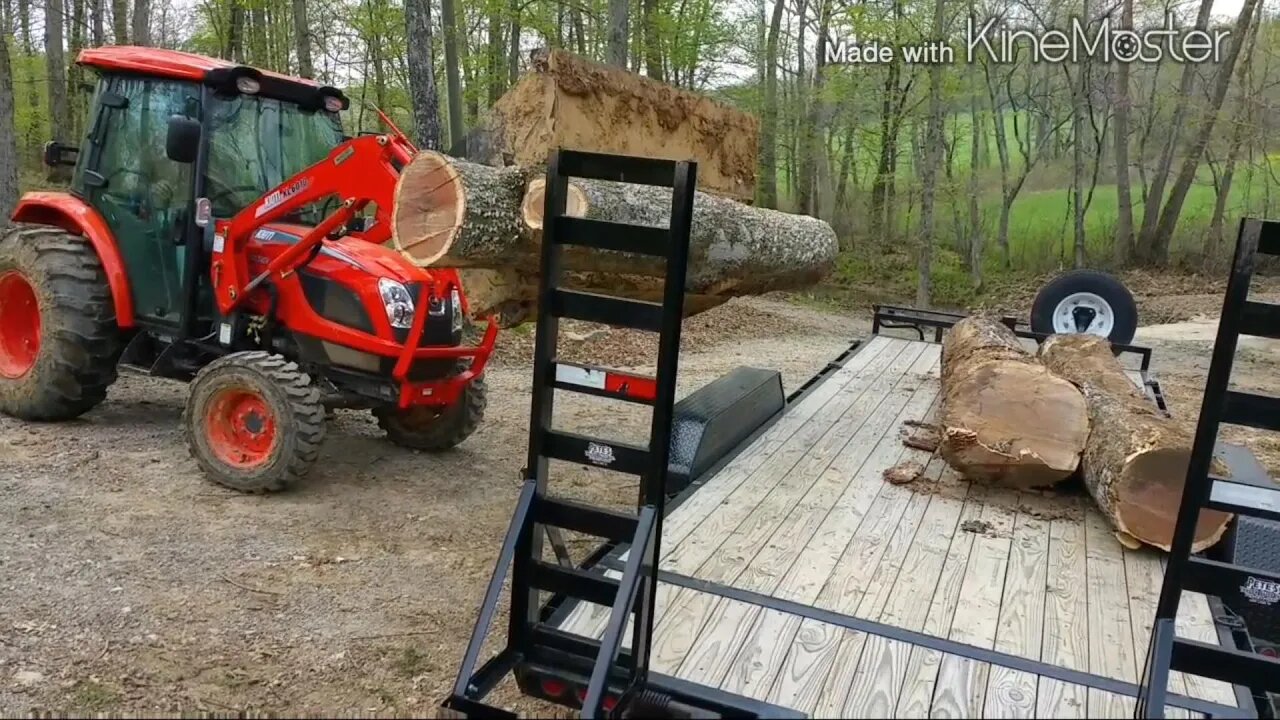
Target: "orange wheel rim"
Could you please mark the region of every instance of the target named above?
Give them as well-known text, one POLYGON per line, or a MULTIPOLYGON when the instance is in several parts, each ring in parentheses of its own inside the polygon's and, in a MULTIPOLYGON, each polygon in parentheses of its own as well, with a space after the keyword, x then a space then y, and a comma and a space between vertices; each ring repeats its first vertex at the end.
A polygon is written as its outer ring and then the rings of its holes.
POLYGON ((0 377, 15 379, 23 377, 31 371, 35 364, 41 346, 41 321, 38 303, 34 289, 26 277, 14 270, 0 274, 0 377))
POLYGON ((205 425, 204 429, 210 448, 217 459, 230 466, 242 469, 250 469, 264 464, 271 456, 277 441, 277 430, 274 414, 260 394, 243 388, 226 388, 216 392, 207 407, 204 419, 205 425))

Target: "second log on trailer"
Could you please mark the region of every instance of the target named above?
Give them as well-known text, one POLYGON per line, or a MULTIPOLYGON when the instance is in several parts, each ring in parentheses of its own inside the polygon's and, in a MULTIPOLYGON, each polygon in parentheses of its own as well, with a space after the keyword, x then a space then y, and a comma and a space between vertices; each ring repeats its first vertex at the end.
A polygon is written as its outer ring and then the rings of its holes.
POLYGON ((991 482, 1018 488, 1046 487, 1065 479, 1076 472, 1090 427, 1084 399, 1074 385, 1052 374, 1023 347, 1014 332, 995 318, 972 316, 957 322, 945 335, 942 352, 940 428, 942 458, 967 479, 991 482))
MULTIPOLYGON (((1169 551, 1184 487, 1193 439, 1188 428, 1158 412, 1154 404, 1134 385, 1115 356, 1107 339, 1090 335, 1053 335, 1040 346, 1040 358, 1051 371, 1079 386, 1088 407, 1091 430, 1083 454, 1081 475, 1100 509, 1117 530, 1147 544, 1169 551)), ((1221 538, 1232 516, 1216 510, 1201 510, 1192 550, 1197 552, 1215 544, 1221 538)), ((1220 476, 1227 472, 1219 461, 1213 471, 1220 476)))

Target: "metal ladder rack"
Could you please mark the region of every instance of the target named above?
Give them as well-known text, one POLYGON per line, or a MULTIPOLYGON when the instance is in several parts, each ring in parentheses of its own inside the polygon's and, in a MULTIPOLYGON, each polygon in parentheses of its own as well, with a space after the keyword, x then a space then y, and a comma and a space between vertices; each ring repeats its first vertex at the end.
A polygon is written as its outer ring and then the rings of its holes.
POLYGON ((1257 654, 1179 637, 1176 633, 1176 619, 1183 590, 1215 595, 1225 588, 1240 587, 1245 598, 1266 604, 1280 603, 1280 575, 1191 555, 1195 529, 1202 508, 1271 519, 1280 519, 1280 486, 1263 478, 1251 483, 1247 478, 1216 478, 1212 468, 1220 423, 1227 423, 1280 432, 1280 398, 1234 390, 1229 386, 1239 335, 1280 339, 1280 305, 1249 300, 1250 283, 1260 255, 1280 255, 1280 223, 1249 219, 1242 221, 1214 347, 1184 489, 1139 692, 1136 718, 1164 718, 1169 673, 1178 671, 1271 692, 1280 692, 1280 661, 1257 654))
POLYGON ((667 470, 697 163, 616 156, 562 150, 551 153, 547 172, 527 475, 457 681, 445 707, 456 713, 489 717, 510 715, 479 701, 502 677, 519 666, 575 662, 590 672, 582 707, 583 717, 599 717, 644 691, 653 626, 667 470), (561 288, 564 253, 567 246, 665 257, 664 301, 653 303, 561 288), (646 377, 600 367, 562 362, 555 357, 561 317, 659 333, 656 377, 646 377), (672 187, 669 228, 634 225, 566 216, 569 177, 672 187), (552 428, 555 390, 575 391, 653 406, 648 443, 645 447, 552 428), (640 491, 635 516, 547 494, 548 465, 553 458, 640 476, 640 491), (572 635, 546 623, 539 598, 543 591, 612 608, 602 640, 572 635), (631 553, 620 579, 572 566, 558 539, 562 529, 630 545, 631 553), (506 649, 475 671, 479 655, 501 597, 508 564, 511 568, 511 607, 506 649), (557 562, 542 560, 545 539, 550 537, 557 562), (631 651, 621 650, 628 621, 632 623, 631 651))

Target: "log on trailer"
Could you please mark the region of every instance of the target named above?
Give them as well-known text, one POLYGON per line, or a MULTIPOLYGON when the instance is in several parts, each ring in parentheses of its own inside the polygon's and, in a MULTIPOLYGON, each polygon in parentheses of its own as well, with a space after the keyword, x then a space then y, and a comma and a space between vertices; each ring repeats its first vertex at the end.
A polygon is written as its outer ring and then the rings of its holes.
POLYGON ((497 101, 482 126, 468 136, 465 148, 454 148, 454 154, 488 165, 541 166, 555 148, 678 160, 693 159, 699 162, 699 189, 748 203, 754 196, 760 121, 754 116, 695 92, 679 89, 622 69, 596 63, 565 51, 540 49, 531 52, 531 70, 497 101))
MULTIPOLYGON (((1090 432, 1083 453, 1081 476, 1100 509, 1119 532, 1166 551, 1170 549, 1194 438, 1187 427, 1162 414, 1127 376, 1105 338, 1082 334, 1050 336, 1040 347, 1039 358, 1054 373, 1080 388, 1089 410, 1090 432)), ((1202 509, 1196 529, 1193 551, 1197 552, 1215 544, 1223 535, 1232 516, 1228 513, 1202 509)), ((1228 472, 1222 463, 1215 461, 1214 473, 1223 476, 1228 472)))
MULTIPOLYGON (((490 167, 428 151, 420 154, 403 169, 396 191, 392 241, 397 249, 420 266, 465 268, 463 280, 488 288, 485 293, 470 293, 473 316, 498 307, 529 309, 536 298, 538 255, 541 246, 544 178, 537 171, 516 166, 490 167)), ((830 225, 814 218, 754 207, 698 191, 695 196, 690 242, 686 311, 692 315, 735 296, 806 287, 819 280, 831 270, 839 246, 830 225)), ((563 254, 568 287, 654 301, 661 297, 666 262, 658 257, 572 247, 563 254)), ((669 225, 672 196, 669 189, 575 178, 571 181, 567 214, 595 219, 659 226, 669 225)))
POLYGON ((944 336, 941 373, 942 399, 939 418, 942 456, 955 470, 970 479, 1023 488, 1050 486, 1072 475, 1077 469, 1089 430, 1087 411, 1083 397, 1073 384, 1052 374, 1025 349, 1011 329, 994 318, 975 316, 958 321, 944 336))

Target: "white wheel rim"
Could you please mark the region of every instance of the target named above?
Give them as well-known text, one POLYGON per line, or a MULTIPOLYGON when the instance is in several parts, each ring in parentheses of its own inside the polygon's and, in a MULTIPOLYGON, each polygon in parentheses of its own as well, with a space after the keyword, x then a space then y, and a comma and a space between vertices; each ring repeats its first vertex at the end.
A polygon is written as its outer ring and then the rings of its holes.
POLYGON ((1053 313, 1053 328, 1055 333, 1064 334, 1072 334, 1081 332, 1077 322, 1077 311, 1092 311, 1093 315, 1091 322, 1083 332, 1108 338, 1115 325, 1115 316, 1110 304, 1094 293, 1080 292, 1065 297, 1056 307, 1053 313))

